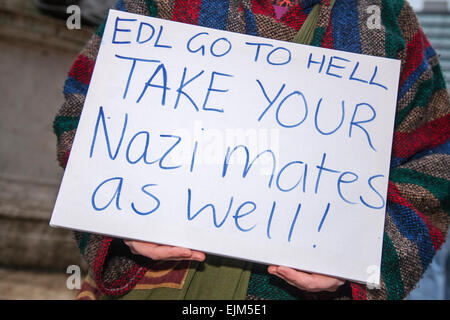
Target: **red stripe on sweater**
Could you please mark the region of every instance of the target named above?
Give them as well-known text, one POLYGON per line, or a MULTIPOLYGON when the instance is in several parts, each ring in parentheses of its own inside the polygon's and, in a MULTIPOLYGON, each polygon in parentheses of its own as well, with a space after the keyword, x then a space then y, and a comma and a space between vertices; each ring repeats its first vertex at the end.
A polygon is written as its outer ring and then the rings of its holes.
MULTIPOLYGON (((334 47, 332 32, 332 23, 330 22, 328 25, 328 26, 323 37, 321 47, 326 48, 333 49, 334 47)), ((331 20, 331 16, 330 19, 331 20)))
POLYGON ((414 211, 422 220, 427 227, 435 250, 439 249, 443 243, 445 238, 441 230, 436 227, 429 221, 428 217, 420 212, 415 208, 411 206, 411 205, 406 199, 401 196, 400 191, 397 187, 393 182, 389 182, 388 187, 388 200, 394 203, 400 204, 401 205, 414 211))
POLYGON ((105 260, 113 238, 104 236, 102 242, 97 251, 95 259, 92 268, 93 276, 100 291, 107 295, 114 296, 123 295, 132 290, 138 281, 142 279, 142 278, 148 270, 150 266, 140 266, 135 264, 131 267, 118 278, 111 282, 107 282, 103 280, 103 270, 105 266, 105 260))
POLYGON ((267 0, 262 1, 260 0, 251 0, 253 14, 260 14, 272 17, 275 17, 275 11, 272 4, 271 5, 271 1, 267 0))
POLYGON ((286 25, 298 31, 306 20, 307 16, 299 5, 294 5, 296 6, 291 7, 282 17, 280 21, 286 25))
POLYGON ((97 250, 95 254, 95 259, 92 266, 93 276, 96 283, 98 287, 103 293, 107 294, 110 293, 106 289, 103 282, 102 275, 103 267, 104 269, 105 260, 112 238, 108 237, 103 237, 102 243, 101 244, 97 250))
POLYGON ((351 283, 352 295, 353 299, 356 300, 365 300, 367 299, 366 290, 366 286, 362 284, 356 283, 351 283))
POLYGON ((415 130, 407 133, 401 132, 395 132, 393 142, 393 156, 403 158, 408 158, 419 152, 427 149, 431 149, 440 145, 449 139, 450 133, 450 115, 446 115, 433 121, 426 123, 415 130))
POLYGON ((185 23, 197 25, 198 23, 199 14, 201 6, 201 0, 193 0, 189 1, 185 0, 177 0, 174 5, 173 14, 172 20, 185 23))
POLYGON ((89 85, 92 75, 95 63, 95 62, 91 60, 87 57, 81 54, 79 54, 73 64, 69 72, 69 76, 84 84, 89 85))
POLYGON ((401 72, 400 83, 400 88, 406 79, 415 71, 422 61, 424 57, 424 51, 423 34, 420 29, 419 29, 413 37, 411 38, 406 47, 406 56, 405 63, 403 67, 405 69, 401 72))
POLYGON ((61 162, 61 166, 65 169, 67 165, 68 160, 70 155, 70 150, 69 150, 65 152, 62 157, 61 162))

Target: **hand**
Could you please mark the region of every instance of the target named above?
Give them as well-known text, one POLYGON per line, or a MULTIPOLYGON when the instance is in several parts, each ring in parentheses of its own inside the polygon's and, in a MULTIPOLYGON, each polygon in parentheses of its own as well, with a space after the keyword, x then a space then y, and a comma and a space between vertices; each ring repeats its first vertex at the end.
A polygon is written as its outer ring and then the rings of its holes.
POLYGON ((124 242, 130 249, 133 254, 140 255, 147 257, 153 260, 170 260, 174 261, 185 260, 189 260, 204 261, 206 256, 203 252, 193 250, 185 248, 165 245, 161 245, 154 243, 137 241, 129 240, 124 240, 124 242))
POLYGON ((302 290, 312 292, 318 292, 322 291, 335 292, 344 282, 343 280, 323 275, 317 274, 312 274, 300 271, 290 268, 282 266, 268 266, 268 272, 281 278, 290 284, 302 290))

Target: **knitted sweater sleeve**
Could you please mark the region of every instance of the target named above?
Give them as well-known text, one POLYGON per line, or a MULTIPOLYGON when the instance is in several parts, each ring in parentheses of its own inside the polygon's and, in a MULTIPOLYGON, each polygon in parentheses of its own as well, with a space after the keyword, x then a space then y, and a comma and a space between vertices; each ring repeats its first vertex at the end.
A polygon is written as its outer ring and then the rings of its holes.
POLYGON ((420 279, 436 252, 445 240, 448 227, 450 177, 449 134, 450 130, 449 121, 450 101, 436 53, 428 41, 421 28, 413 11, 406 1, 392 1, 383 8, 383 21, 385 29, 386 45, 385 50, 388 57, 400 59, 402 63, 398 95, 387 203, 381 270, 382 288, 372 289, 353 283, 353 297, 371 299, 401 299, 407 296, 420 279))

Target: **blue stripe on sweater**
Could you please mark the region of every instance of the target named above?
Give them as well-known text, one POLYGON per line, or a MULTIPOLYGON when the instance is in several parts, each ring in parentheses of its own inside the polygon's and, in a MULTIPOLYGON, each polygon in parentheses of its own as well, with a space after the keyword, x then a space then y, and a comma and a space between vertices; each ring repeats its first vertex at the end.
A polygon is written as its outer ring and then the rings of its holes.
POLYGON ((302 9, 306 9, 310 11, 315 4, 320 3, 321 0, 302 0, 304 1, 299 1, 299 5, 302 9))
POLYGON ((252 11, 246 8, 244 8, 244 16, 246 24, 246 34, 253 35, 257 36, 258 35, 256 23, 254 15, 252 11))
POLYGON ((125 4, 123 0, 119 0, 119 2, 118 0, 115 6, 115 9, 118 10, 123 11, 127 11, 125 4))
POLYGON ((65 82, 64 89, 63 91, 64 95, 71 94, 79 94, 86 95, 88 90, 88 85, 84 84, 69 76, 66 80, 65 82))
POLYGON ((391 168, 395 168, 403 164, 407 159, 398 157, 392 157, 390 166, 391 168))
POLYGON ((356 0, 347 0, 345 1, 336 1, 332 11, 332 32, 334 49, 357 53, 361 53, 361 46, 359 32, 360 32, 359 25, 359 18, 358 11, 359 5, 356 0))
POLYGON ((222 30, 226 30, 228 16, 229 0, 203 0, 201 4, 200 12, 199 14, 198 25, 222 30))
POLYGON ((387 206, 387 211, 401 234, 417 246, 420 259, 423 270, 425 270, 431 261, 435 251, 431 239, 428 228, 420 217, 411 209, 396 203, 389 202, 387 206))
POLYGON ((411 160, 417 159, 433 154, 443 154, 450 155, 450 139, 448 140, 442 144, 432 149, 421 152, 412 157, 411 160))

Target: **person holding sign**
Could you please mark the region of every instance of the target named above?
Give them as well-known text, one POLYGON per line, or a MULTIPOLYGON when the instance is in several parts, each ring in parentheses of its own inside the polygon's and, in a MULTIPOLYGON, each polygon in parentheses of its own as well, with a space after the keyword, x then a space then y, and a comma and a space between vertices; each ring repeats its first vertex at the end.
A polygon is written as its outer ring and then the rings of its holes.
MULTIPOLYGON (((449 98, 436 54, 423 33, 409 4, 402 0, 385 1, 348 0, 300 0, 283 12, 268 0, 219 0, 185 1, 119 0, 115 9, 154 17, 207 27, 314 46, 401 60, 401 71, 398 95, 386 211, 381 268, 381 286, 374 287, 323 275, 308 273, 282 266, 267 266, 234 259, 228 259, 185 248, 175 247, 79 232, 75 233, 78 244, 90 267, 90 274, 79 295, 79 299, 113 298, 138 299, 340 299, 402 299, 412 290, 431 261, 434 254, 445 240, 448 226, 449 196, 449 98)), ((54 121, 54 130, 58 137, 58 158, 62 167, 66 166, 103 34, 104 26, 99 28, 75 61, 64 88, 65 101, 54 121)), ((311 66, 331 77, 343 77, 343 59, 311 60, 311 66)), ((385 89, 384 83, 378 81, 376 67, 367 79, 358 76, 356 63, 346 75, 346 79, 385 89)), ((121 36, 129 31, 118 26, 112 40, 118 43, 125 41, 121 36)), ((154 30, 157 46, 171 46, 159 36, 162 30, 154 30)), ((209 91, 224 92, 211 85, 217 73, 211 73, 209 91)), ((208 107, 205 102, 202 109, 211 112, 223 112, 220 108, 208 107)), ((228 52, 226 47, 221 51, 212 49, 210 53, 216 57, 228 52)), ((274 54, 265 58, 272 64, 280 64, 274 54)), ((359 129, 366 133, 369 146, 375 149, 366 130, 359 124, 359 129)), ((367 269, 367 278, 378 277, 375 270, 367 269)), ((264 49, 262 45, 254 47, 257 59, 264 49)), ((137 41, 146 41, 140 32, 137 41)), ((127 96, 128 82, 122 95, 127 96)), ((137 60, 130 61, 133 70, 137 60)), ((202 49, 189 47, 193 51, 202 49)))

